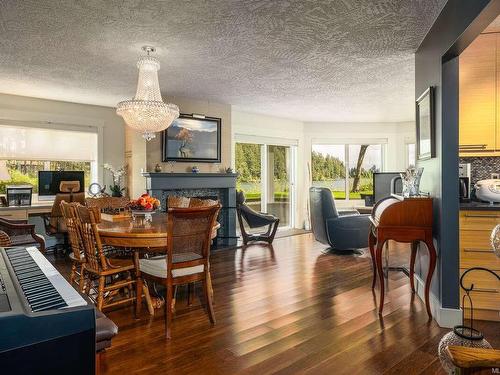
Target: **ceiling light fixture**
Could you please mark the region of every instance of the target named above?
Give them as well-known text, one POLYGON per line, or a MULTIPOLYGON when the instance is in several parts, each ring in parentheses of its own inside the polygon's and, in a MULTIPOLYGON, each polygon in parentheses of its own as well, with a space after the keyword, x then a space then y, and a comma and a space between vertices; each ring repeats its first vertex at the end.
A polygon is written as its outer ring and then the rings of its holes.
POLYGON ((140 57, 137 63, 137 67, 139 71, 137 89, 135 96, 132 100, 128 100, 118 103, 116 113, 123 118, 126 124, 133 129, 142 132, 144 138, 148 141, 155 138, 155 133, 168 128, 179 115, 179 109, 177 105, 163 102, 161 95, 157 73, 160 68, 160 64, 158 59, 149 55, 155 52, 155 48, 151 46, 145 46, 141 48, 148 55, 140 57))

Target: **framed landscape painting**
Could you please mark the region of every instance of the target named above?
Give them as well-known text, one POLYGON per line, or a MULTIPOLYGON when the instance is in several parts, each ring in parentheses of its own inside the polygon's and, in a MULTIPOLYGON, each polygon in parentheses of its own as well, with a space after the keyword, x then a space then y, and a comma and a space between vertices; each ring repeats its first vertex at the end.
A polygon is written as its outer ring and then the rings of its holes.
POLYGON ((423 160, 435 157, 435 141, 434 137, 435 127, 434 98, 434 87, 430 87, 416 100, 416 123, 417 137, 416 141, 417 145, 417 160, 423 160))
POLYGON ((173 122, 171 126, 162 132, 162 158, 164 162, 170 161, 183 162, 207 162, 220 163, 221 159, 221 148, 220 144, 221 138, 221 119, 219 118, 181 114, 178 119, 173 122))

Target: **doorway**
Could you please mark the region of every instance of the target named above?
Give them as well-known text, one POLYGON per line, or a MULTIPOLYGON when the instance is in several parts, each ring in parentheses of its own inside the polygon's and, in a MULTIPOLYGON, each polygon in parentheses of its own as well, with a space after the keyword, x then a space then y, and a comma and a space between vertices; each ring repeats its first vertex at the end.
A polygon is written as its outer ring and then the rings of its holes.
POLYGON ((250 143, 237 141, 235 145, 235 159, 236 169, 239 174, 237 181, 237 189, 242 190, 245 194, 248 206, 257 211, 264 212, 277 216, 280 220, 279 228, 286 228, 293 227, 296 201, 295 196, 295 168, 296 146, 265 143, 250 143))

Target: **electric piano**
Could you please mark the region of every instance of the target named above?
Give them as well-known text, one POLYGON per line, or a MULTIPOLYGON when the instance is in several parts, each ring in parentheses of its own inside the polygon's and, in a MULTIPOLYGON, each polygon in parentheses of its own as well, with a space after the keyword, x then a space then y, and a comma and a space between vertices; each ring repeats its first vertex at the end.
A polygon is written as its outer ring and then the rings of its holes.
POLYGON ((0 371, 4 374, 93 374, 95 370, 95 316, 94 307, 85 300, 64 278, 52 265, 36 247, 14 247, 0 249, 0 371))
POLYGON ((428 317, 432 318, 429 300, 429 291, 432 277, 436 263, 436 252, 433 242, 432 228, 433 224, 433 200, 429 197, 414 197, 406 198, 395 194, 378 201, 374 207, 370 217, 371 225, 369 236, 369 245, 373 268, 372 290, 375 286, 378 272, 380 283, 380 295, 379 314, 382 314, 384 302, 384 278, 382 266, 382 253, 384 244, 389 240, 411 244, 411 251, 409 277, 412 291, 415 292, 414 279, 414 266, 419 243, 424 242, 428 248, 429 256, 429 267, 425 285, 425 300, 428 317))

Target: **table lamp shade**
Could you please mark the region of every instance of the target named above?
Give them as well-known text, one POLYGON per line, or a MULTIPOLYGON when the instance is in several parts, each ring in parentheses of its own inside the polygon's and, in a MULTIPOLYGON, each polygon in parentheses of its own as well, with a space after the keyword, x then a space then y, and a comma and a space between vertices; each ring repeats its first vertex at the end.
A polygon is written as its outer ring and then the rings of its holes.
POLYGON ((11 177, 5 161, 0 161, 0 181, 6 181, 11 180, 11 177))

